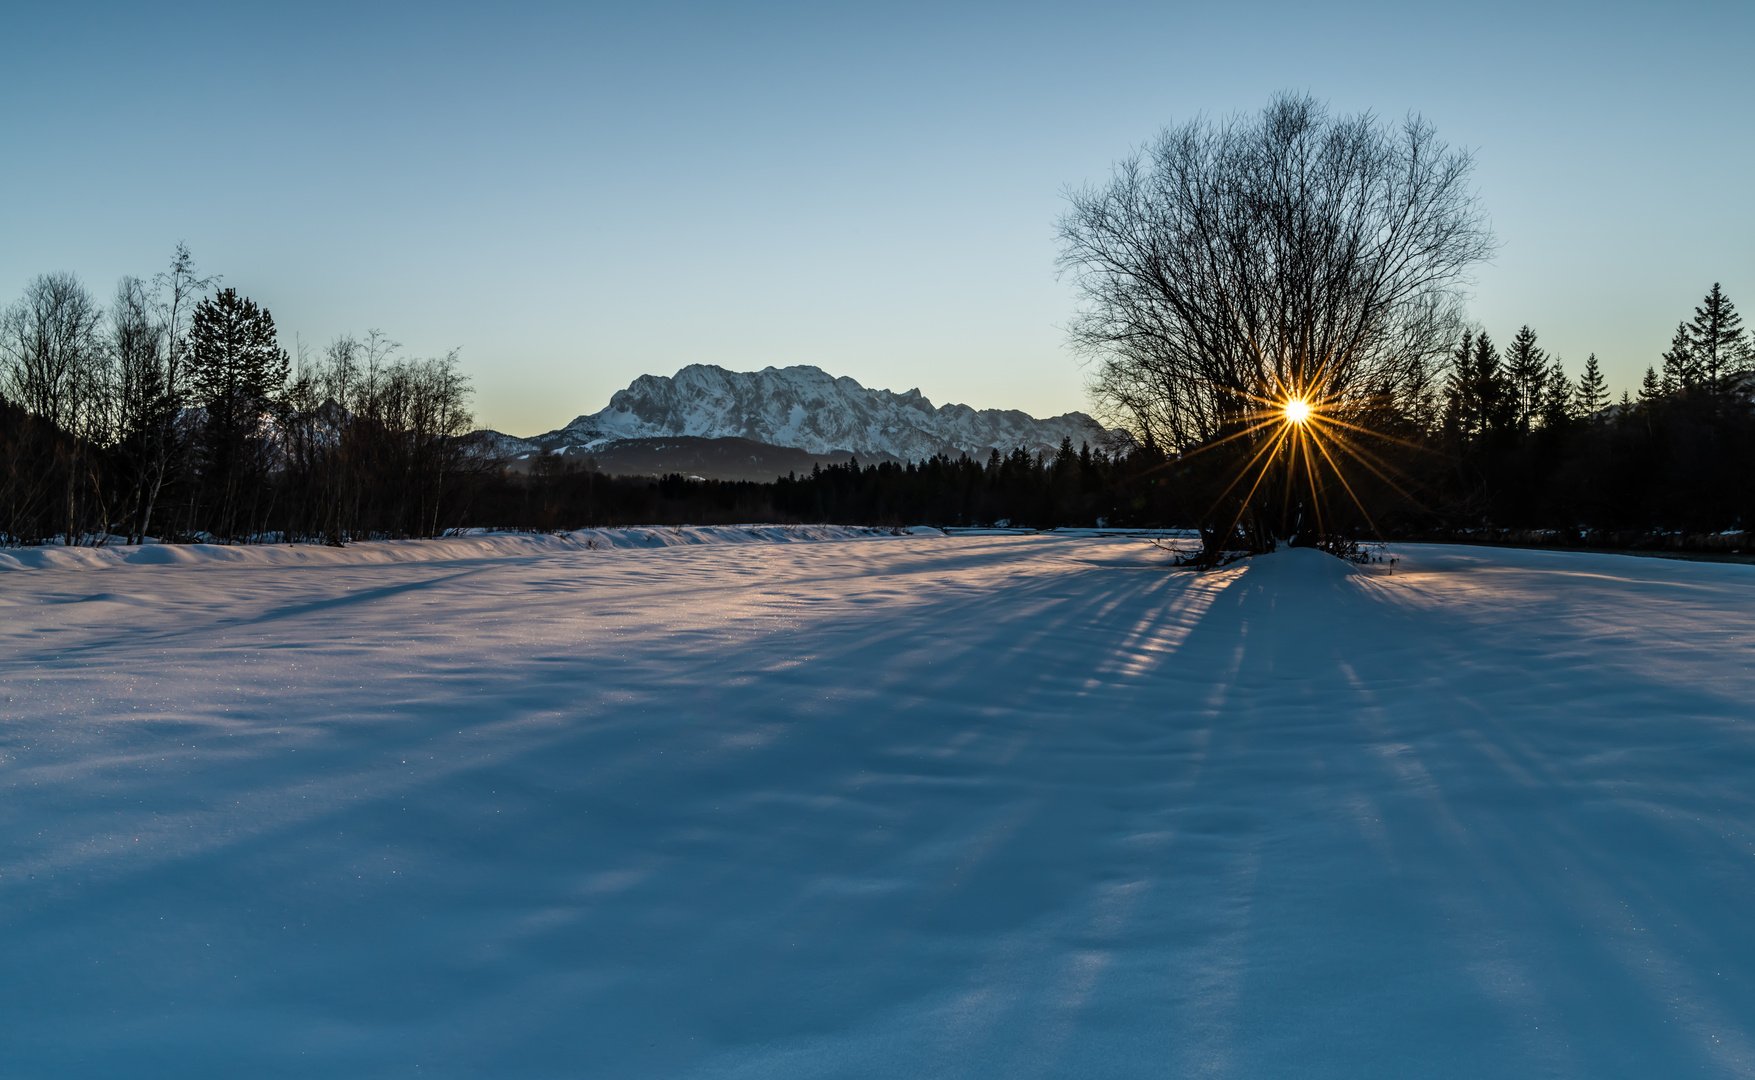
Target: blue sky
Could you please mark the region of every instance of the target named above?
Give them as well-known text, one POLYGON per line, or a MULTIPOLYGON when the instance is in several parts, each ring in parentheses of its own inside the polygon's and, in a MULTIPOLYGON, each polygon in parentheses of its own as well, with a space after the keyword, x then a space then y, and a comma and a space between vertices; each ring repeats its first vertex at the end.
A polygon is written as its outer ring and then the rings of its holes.
POLYGON ((1261 4, 1246 6, 1090 3, 1050 5, 304 5, 245 11, 241 6, 25 5, 7 15, 8 60, 0 69, 0 297, 43 270, 76 270, 101 295, 124 273, 150 274, 186 239, 201 265, 270 307, 285 335, 318 347, 337 333, 380 327, 417 355, 461 347, 483 424, 527 435, 596 409, 634 377, 704 361, 741 369, 809 362, 876 387, 921 388, 934 400, 1053 413, 1085 407, 1082 370, 1062 342, 1073 296, 1055 277, 1053 228, 1066 187, 1103 179, 1112 161, 1168 123, 1260 108, 1277 89, 1309 90, 1339 111, 1422 112, 1448 141, 1477 152, 1479 189, 1504 247, 1480 272, 1471 311, 1501 341, 1526 322, 1575 370, 1595 351, 1617 389, 1632 384, 1714 280, 1755 320, 1755 4, 1261 4))

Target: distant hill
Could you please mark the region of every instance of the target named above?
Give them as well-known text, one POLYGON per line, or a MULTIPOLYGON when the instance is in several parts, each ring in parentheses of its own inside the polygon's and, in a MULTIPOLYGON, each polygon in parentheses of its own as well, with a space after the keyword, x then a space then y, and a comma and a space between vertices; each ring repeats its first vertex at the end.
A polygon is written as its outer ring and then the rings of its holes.
POLYGON ((938 454, 984 458, 993 450, 1052 454, 1064 439, 1106 447, 1127 438, 1077 411, 1041 420, 1017 410, 981 410, 958 404, 936 407, 916 389, 901 393, 866 388, 850 377, 836 377, 811 365, 739 373, 712 365, 690 365, 671 377, 644 375, 614 395, 605 410, 579 417, 561 429, 524 439, 489 431, 475 433, 491 454, 516 464, 543 452, 594 460, 604 471, 634 473, 685 472, 712 478, 769 480, 778 475, 857 455, 863 461, 921 461, 938 454))

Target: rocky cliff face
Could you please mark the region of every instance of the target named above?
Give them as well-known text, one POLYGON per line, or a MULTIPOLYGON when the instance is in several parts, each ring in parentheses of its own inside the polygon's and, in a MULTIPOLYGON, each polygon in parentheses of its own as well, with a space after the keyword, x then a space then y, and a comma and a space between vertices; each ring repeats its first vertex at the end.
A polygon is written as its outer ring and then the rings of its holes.
POLYGON ((519 441, 545 451, 584 455, 622 440, 670 437, 737 438, 824 455, 846 450, 862 457, 920 461, 937 454, 986 457, 995 447, 1005 453, 1022 446, 1032 452, 1052 454, 1063 438, 1099 446, 1112 438, 1091 417, 1077 411, 1041 420, 1015 410, 977 410, 965 405, 935 406, 916 389, 901 393, 866 388, 850 377, 835 377, 811 365, 739 373, 708 365, 690 365, 672 377, 644 376, 613 396, 607 408, 576 419, 562 429, 519 441))

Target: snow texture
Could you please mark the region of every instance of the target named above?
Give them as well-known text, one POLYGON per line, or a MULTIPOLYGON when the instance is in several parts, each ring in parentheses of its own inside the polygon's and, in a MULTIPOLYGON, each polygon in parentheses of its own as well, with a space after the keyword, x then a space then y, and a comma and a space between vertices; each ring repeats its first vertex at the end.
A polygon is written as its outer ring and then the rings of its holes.
POLYGON ((721 526, 627 527, 584 529, 543 534, 507 533, 475 528, 441 540, 368 541, 337 547, 316 544, 278 545, 149 544, 136 546, 115 543, 91 547, 49 546, 0 548, 0 570, 108 568, 113 566, 217 563, 240 566, 345 565, 440 561, 535 555, 560 551, 668 547, 713 544, 779 543, 908 535, 943 535, 941 530, 923 525, 901 529, 857 526, 752 524, 721 526))
POLYGON ((1122 537, 928 536, 594 550, 559 538, 446 540, 424 561, 390 561, 368 544, 297 562, 115 563, 1 574, 0 1060, 8 1077, 1744 1077, 1755 1073, 1755 665, 1755 572, 1748 566, 1547 552, 1406 546, 1397 566, 1356 567, 1308 550, 1280 552, 1208 574, 1165 571, 1163 551, 1122 537))
POLYGON ((674 436, 714 438, 735 437, 822 454, 843 450, 866 456, 919 462, 938 454, 985 459, 994 448, 1005 454, 1019 447, 1051 457, 1064 437, 1099 448, 1124 435, 1106 432, 1091 417, 1077 411, 1042 420, 1016 410, 977 410, 965 405, 935 406, 916 389, 901 393, 866 388, 850 377, 835 377, 814 366, 796 366, 741 373, 710 365, 689 365, 672 377, 642 375, 598 413, 580 416, 564 428, 522 441, 496 432, 484 434, 500 457, 545 451, 581 453, 622 440, 674 436))

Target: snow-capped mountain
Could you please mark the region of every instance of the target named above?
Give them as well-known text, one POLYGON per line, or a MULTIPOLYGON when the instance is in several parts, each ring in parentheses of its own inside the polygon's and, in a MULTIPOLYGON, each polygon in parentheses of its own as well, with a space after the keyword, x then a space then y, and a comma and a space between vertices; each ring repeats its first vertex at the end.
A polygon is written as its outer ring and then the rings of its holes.
POLYGON ((1098 446, 1114 438, 1085 413, 1073 412, 1041 420, 1017 410, 978 410, 965 405, 935 406, 916 389, 902 393, 865 387, 850 377, 835 377, 815 366, 769 367, 757 372, 735 372, 713 365, 690 365, 671 377, 644 375, 613 396, 605 410, 579 417, 563 428, 525 440, 504 439, 506 450, 521 442, 533 449, 583 455, 623 440, 671 437, 737 438, 824 455, 845 450, 864 457, 918 461, 940 454, 986 457, 994 448, 1006 453, 1021 446, 1033 453, 1052 454, 1065 438, 1098 446))

